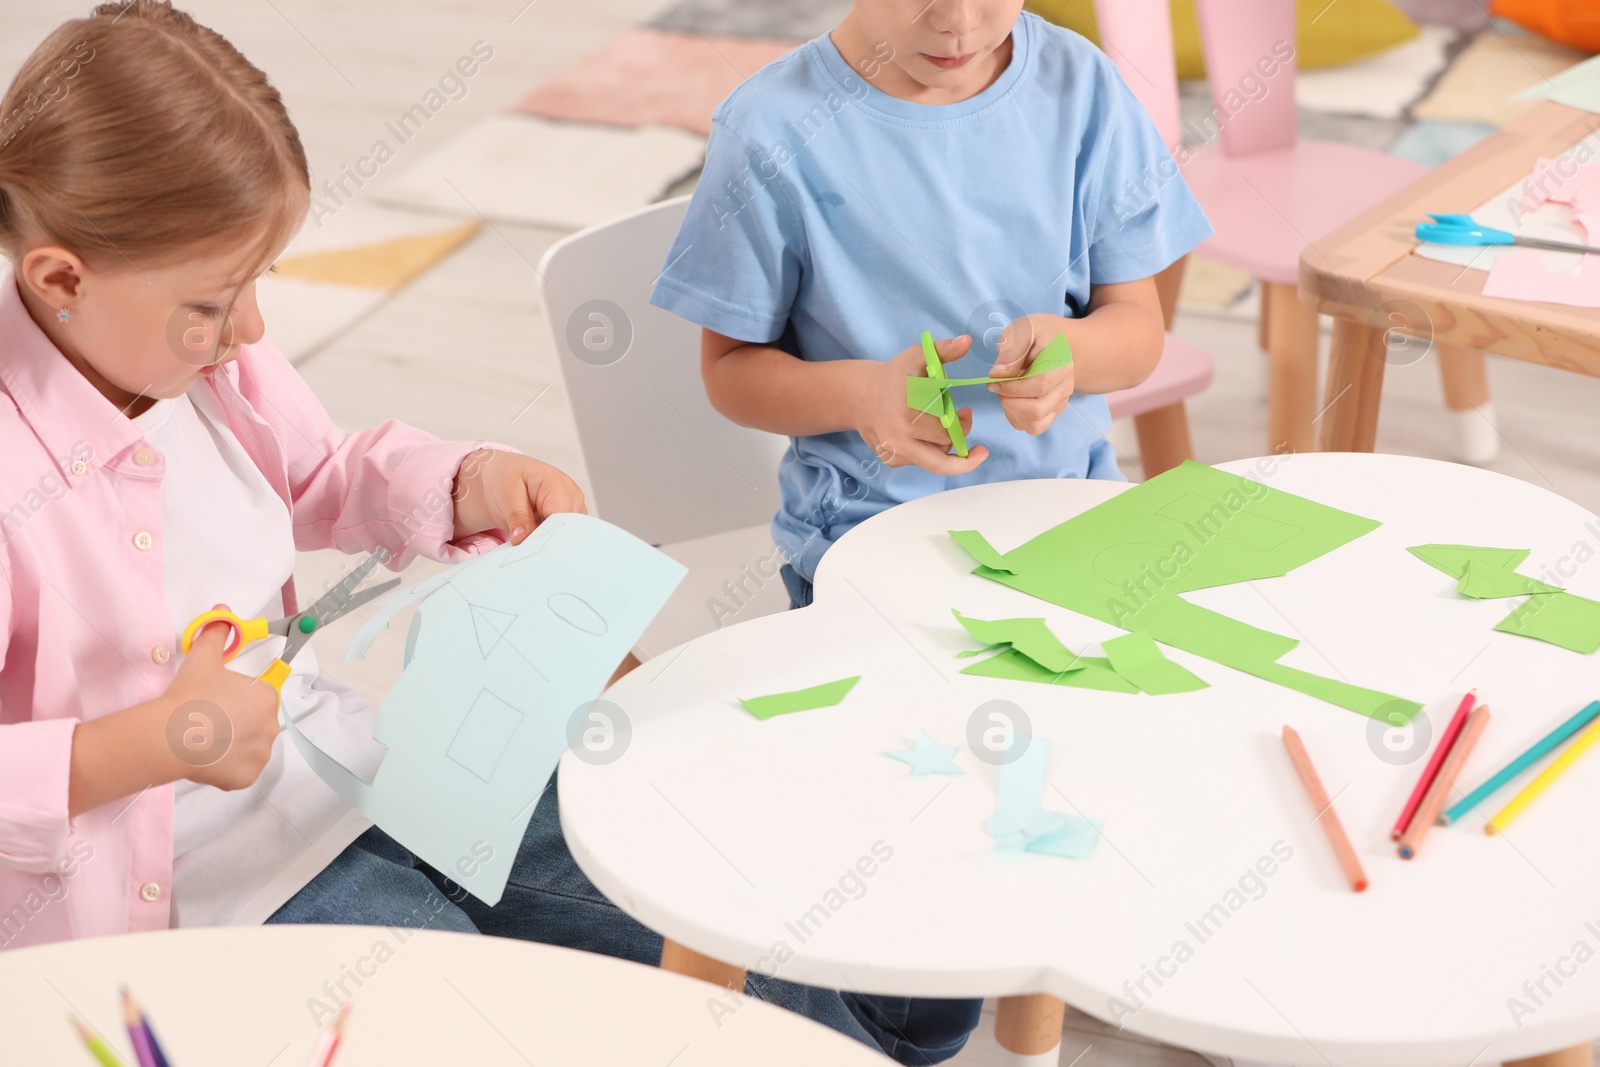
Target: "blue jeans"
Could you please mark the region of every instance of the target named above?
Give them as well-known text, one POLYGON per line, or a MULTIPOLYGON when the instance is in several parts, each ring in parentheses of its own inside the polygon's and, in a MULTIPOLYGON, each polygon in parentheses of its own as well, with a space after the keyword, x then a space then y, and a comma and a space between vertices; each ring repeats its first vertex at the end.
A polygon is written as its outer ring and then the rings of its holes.
MULTIPOLYGON (((499 904, 491 907, 478 900, 375 827, 369 829, 266 921, 270 923, 350 924, 488 934, 530 940, 599 953, 652 966, 659 964, 663 938, 620 911, 592 885, 573 860, 560 830, 556 775, 552 776, 535 809, 499 904)), ((957 1031, 939 1019, 926 1019, 901 1005, 933 1003, 839 993, 749 973, 744 991, 750 996, 796 1012, 888 1053, 902 1064, 936 1064, 958 1053, 976 1020, 957 1031)))
MULTIPOLYGON (((974 999, 943 999, 845 995, 845 1003, 860 1023, 889 1055, 902 1064, 936 1063, 958 1053, 979 1021, 982 1000, 974 999), (916 1057, 932 1055, 931 1049, 938 1049, 937 1058, 929 1059, 916 1057)), ((794 609, 809 606, 813 599, 813 585, 786 562, 779 572, 794 609)))

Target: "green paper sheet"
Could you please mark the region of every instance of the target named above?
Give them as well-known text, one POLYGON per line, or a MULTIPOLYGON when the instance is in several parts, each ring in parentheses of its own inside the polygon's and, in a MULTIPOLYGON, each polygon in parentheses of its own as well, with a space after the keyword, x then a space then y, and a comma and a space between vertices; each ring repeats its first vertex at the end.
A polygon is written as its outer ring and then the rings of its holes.
POLYGON ((1524 562, 1530 553, 1528 549, 1513 549, 1447 544, 1428 544, 1408 548, 1409 552, 1430 565, 1453 578, 1460 580, 1465 576, 1468 564, 1474 561, 1512 572, 1524 562))
MULTIPOLYGON (((959 379, 924 377, 909 377, 907 381, 907 406, 934 416, 941 414, 945 395, 950 388, 1001 383, 1016 379, 988 377, 959 379)), ((1064 334, 1058 332, 1055 338, 1041 351, 1021 377, 1027 378, 1052 372, 1072 363, 1072 352, 1064 334)))
MULTIPOLYGON (((976 573, 1040 598, 1272 682, 1365 715, 1404 724, 1421 707, 1416 702, 1284 666, 1276 662, 1299 643, 1187 602, 1183 593, 1284 574, 1374 530, 1381 524, 1192 461, 1138 485, 1044 533, 1004 555, 1014 574, 980 566, 976 573)), ((1008 653, 964 671, 1008 678, 1023 673, 1008 653)))
POLYGON ((966 668, 960 673, 977 676, 1127 693, 1139 693, 1138 687, 1113 671, 1108 659, 1097 657, 1079 657, 1073 670, 1066 672, 1051 671, 1015 649, 1009 650, 966 668))
POLYGON ((1495 627, 1497 631, 1516 634, 1541 640, 1583 654, 1591 654, 1600 648, 1600 603, 1565 592, 1558 592, 1531 596, 1495 627))
POLYGON ((1485 562, 1480 559, 1473 559, 1468 562, 1465 573, 1457 584, 1457 591, 1474 599, 1500 599, 1531 594, 1545 594, 1563 592, 1561 588, 1543 582, 1485 562))
POLYGON ((1101 642, 1112 670, 1147 694, 1162 695, 1193 691, 1208 687, 1208 683, 1180 665, 1167 658, 1148 634, 1143 632, 1134 632, 1101 642))
POLYGON ((750 698, 740 698, 740 704, 759 719, 764 720, 780 715, 834 706, 840 703, 860 679, 859 675, 799 690, 750 698))
POLYGON ((957 610, 952 610, 955 617, 973 637, 987 645, 1008 645, 1052 673, 1068 672, 1080 669, 1081 657, 1064 646, 1049 629, 1042 618, 1018 618, 998 620, 982 620, 965 616, 957 610))
POLYGON ((971 530, 947 531, 953 540, 981 565, 995 571, 1014 573, 1014 569, 1006 560, 1004 555, 990 545, 979 532, 971 530))

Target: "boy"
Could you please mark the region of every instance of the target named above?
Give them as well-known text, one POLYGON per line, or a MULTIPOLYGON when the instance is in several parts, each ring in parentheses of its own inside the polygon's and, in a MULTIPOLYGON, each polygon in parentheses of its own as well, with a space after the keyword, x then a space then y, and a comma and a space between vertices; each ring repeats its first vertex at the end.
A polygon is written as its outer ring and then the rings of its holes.
MULTIPOLYGON (((714 116, 704 172, 651 301, 702 326, 702 370, 712 404, 732 420, 793 438, 779 471, 783 499, 773 527, 793 603, 808 604, 816 565, 829 546, 857 523, 900 502, 955 487, 1002 479, 1056 477, 1122 478, 1104 436, 1110 420, 1103 394, 1139 384, 1160 359, 1165 330, 1153 278, 1212 232, 1150 121, 1107 58, 1081 37, 1021 12, 1021 0, 857 0, 838 28, 758 72, 721 104, 714 116), (974 445, 959 458, 938 419, 907 407, 905 378, 926 372, 918 336, 931 329, 951 377, 1017 377, 976 394, 960 418, 974 445), (1031 379, 1020 377, 1059 330, 1073 346, 1072 365, 1031 379)), ((957 1051, 977 1019, 977 1002, 873 999, 852 1008, 880 1038, 889 1019, 913 1047, 957 1051)))

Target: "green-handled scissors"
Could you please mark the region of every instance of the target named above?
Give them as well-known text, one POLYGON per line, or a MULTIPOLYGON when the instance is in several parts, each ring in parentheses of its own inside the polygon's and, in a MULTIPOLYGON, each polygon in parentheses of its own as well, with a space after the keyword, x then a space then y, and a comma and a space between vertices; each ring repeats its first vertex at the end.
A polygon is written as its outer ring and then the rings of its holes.
MULTIPOLYGON (((957 455, 964 458, 970 454, 954 401, 948 389, 943 389, 938 417, 940 422, 948 432, 957 455)), ((921 342, 927 366, 927 375, 930 380, 941 381, 947 378, 931 332, 922 331, 921 342)))
POLYGON ((1586 254, 1600 254, 1600 248, 1571 243, 1524 237, 1505 231, 1481 225, 1468 214, 1429 214, 1435 221, 1431 223, 1418 223, 1414 233, 1417 239, 1431 243, 1458 246, 1480 246, 1517 245, 1541 249, 1586 254))
POLYGON ((227 609, 216 609, 203 613, 190 622, 182 635, 181 646, 185 654, 190 651, 194 638, 207 624, 220 623, 229 627, 232 631, 223 653, 224 662, 232 659, 248 644, 274 636, 286 637, 285 647, 260 677, 280 693, 291 669, 289 663, 318 629, 399 585, 402 580, 398 577, 359 592, 355 590, 372 570, 387 557, 387 550, 380 549, 354 568, 349 574, 325 594, 305 609, 293 615, 270 622, 264 618, 243 619, 227 609))

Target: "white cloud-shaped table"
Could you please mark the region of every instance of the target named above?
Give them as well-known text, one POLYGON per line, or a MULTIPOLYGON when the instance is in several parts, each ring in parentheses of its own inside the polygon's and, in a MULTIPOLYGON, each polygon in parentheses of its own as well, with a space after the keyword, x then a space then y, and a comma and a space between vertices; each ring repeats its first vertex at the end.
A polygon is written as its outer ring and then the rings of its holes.
POLYGON ((1483 836, 1481 815, 1432 833, 1415 862, 1399 860, 1387 832, 1422 768, 1428 730, 1440 731, 1464 689, 1475 686, 1495 715, 1462 780, 1469 788, 1600 692, 1596 659, 1494 630, 1506 603, 1469 601, 1404 548, 1430 542, 1530 547, 1527 575, 1553 570, 1573 593, 1600 596, 1599 566, 1600 519, 1541 488, 1477 469, 1397 456, 1311 455, 1224 467, 1384 525, 1283 577, 1187 594, 1193 602, 1301 641, 1284 663, 1424 701, 1409 739, 1375 721, 1168 647, 1167 654, 1211 683, 1208 689, 1158 698, 963 676, 958 652, 974 646, 949 609, 985 619, 1042 615, 1067 646, 1080 650, 1122 631, 982 578, 945 531, 976 528, 1003 551, 1123 490, 1118 484, 1050 480, 972 487, 913 502, 862 524, 823 558, 813 608, 738 624, 662 654, 606 694, 632 727, 628 750, 603 765, 567 755, 560 766, 563 826, 578 862, 603 891, 636 918, 702 955, 802 983, 905 996, 1049 995, 1153 1038, 1239 1057, 1311 1067, 1453 1067, 1543 1054, 1600 1037, 1600 758, 1580 763, 1501 838, 1483 836), (996 771, 969 747, 969 729, 993 700, 1012 704, 1051 747, 1046 807, 1104 819, 1104 839, 1087 862, 996 849, 983 824, 994 811, 996 771), (1373 885, 1351 894, 1277 737, 1286 722, 1305 738, 1373 885), (735 700, 857 674, 862 680, 841 705, 757 722, 735 700), (923 729, 938 743, 961 745, 962 777, 916 776, 884 751, 909 748, 923 729))

